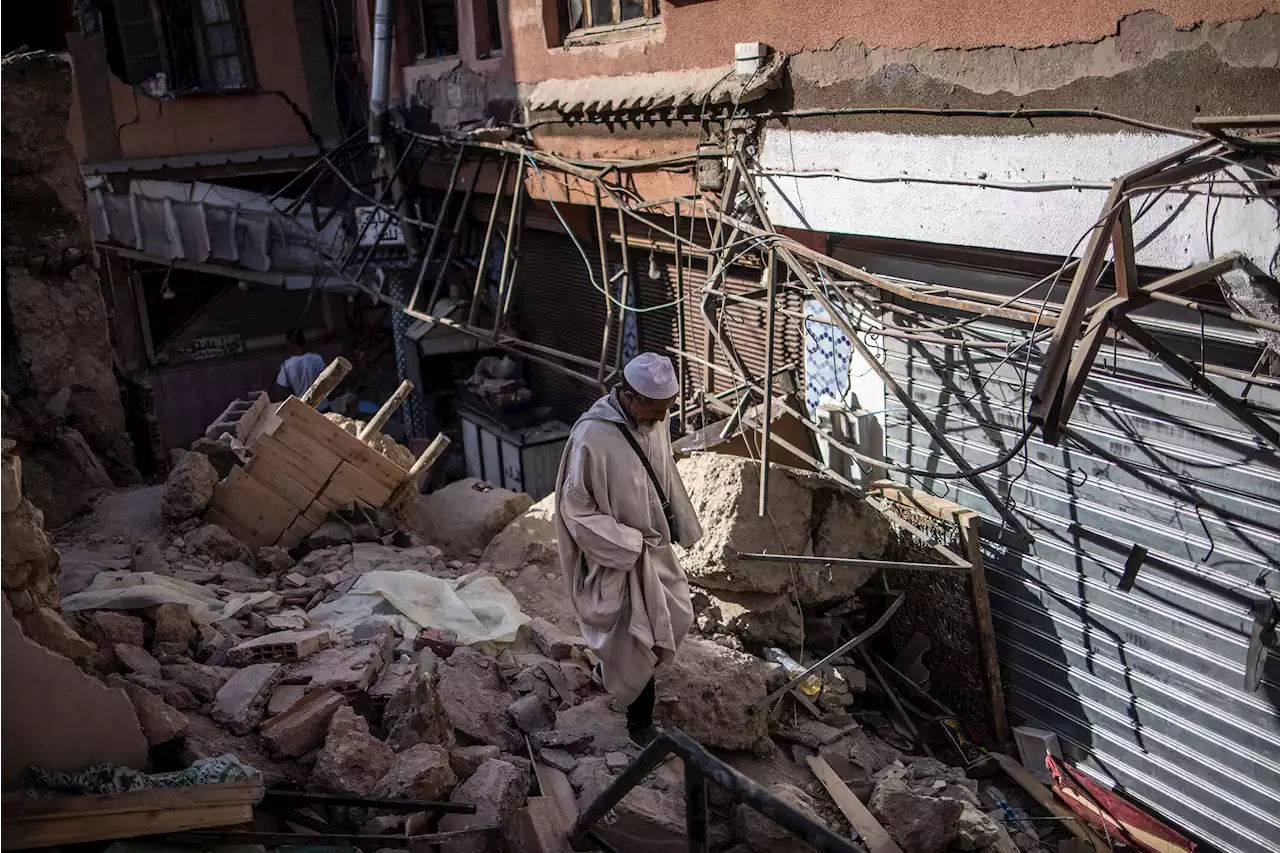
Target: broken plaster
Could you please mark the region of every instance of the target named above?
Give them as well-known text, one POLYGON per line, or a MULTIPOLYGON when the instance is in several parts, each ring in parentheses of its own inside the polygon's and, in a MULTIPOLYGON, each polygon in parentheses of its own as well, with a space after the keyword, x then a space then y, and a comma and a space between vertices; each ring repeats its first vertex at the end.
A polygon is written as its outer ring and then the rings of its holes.
POLYGON ((935 49, 925 46, 903 49, 873 47, 843 38, 830 49, 801 51, 791 56, 790 71, 797 78, 822 88, 855 79, 866 79, 897 66, 909 66, 934 79, 983 94, 1005 92, 1016 95, 1059 88, 1084 77, 1109 77, 1140 67, 1173 54, 1192 51, 1207 45, 1225 65, 1254 68, 1280 68, 1280 14, 1265 12, 1250 20, 1198 24, 1186 30, 1178 29, 1170 18, 1156 11, 1142 11, 1127 16, 1119 21, 1116 34, 1091 42, 1020 49, 1002 46, 967 49, 935 49))

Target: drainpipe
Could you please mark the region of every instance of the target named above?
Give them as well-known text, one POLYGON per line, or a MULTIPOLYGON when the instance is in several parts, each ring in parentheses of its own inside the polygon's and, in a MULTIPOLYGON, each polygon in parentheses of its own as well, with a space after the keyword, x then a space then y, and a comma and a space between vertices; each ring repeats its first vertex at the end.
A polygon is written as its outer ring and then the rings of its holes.
POLYGON ((369 141, 374 144, 380 144, 383 140, 383 131, 388 109, 391 58, 393 46, 394 18, 396 0, 376 0, 373 37, 373 63, 371 79, 369 141))

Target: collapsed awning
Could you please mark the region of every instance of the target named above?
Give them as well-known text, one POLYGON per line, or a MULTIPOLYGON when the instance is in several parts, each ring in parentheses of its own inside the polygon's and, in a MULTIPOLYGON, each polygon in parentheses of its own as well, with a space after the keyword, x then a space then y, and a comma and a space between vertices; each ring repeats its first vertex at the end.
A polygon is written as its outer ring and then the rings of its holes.
POLYGON ((525 97, 530 110, 556 110, 562 113, 589 113, 748 102, 758 98, 779 85, 786 55, 774 53, 756 73, 737 74, 734 65, 699 70, 615 76, 594 76, 571 80, 553 79, 533 85, 525 97))
POLYGON ((105 181, 91 179, 88 197, 89 218, 95 241, 110 246, 115 245, 144 254, 156 262, 219 263, 255 272, 312 272, 326 268, 320 252, 332 258, 340 253, 344 238, 341 219, 324 209, 313 210, 306 203, 295 213, 283 213, 293 205, 292 199, 270 199, 259 193, 206 183, 133 180, 127 193, 114 193, 105 181))

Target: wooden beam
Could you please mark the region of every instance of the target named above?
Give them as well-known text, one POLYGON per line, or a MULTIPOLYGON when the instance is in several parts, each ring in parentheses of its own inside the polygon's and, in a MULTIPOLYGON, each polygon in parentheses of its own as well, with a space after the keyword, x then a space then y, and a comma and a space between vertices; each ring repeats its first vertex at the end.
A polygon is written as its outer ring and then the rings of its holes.
POLYGON ((994 627, 981 548, 981 518, 975 514, 961 518, 959 525, 961 535, 971 567, 969 574, 969 587, 979 663, 983 679, 983 686, 988 712, 988 720, 993 738, 1005 749, 1012 745, 1002 680, 998 661, 994 627))
POLYGON ((358 433, 357 438, 364 442, 368 441, 379 433, 392 414, 398 409, 413 390, 413 383, 408 380, 403 380, 395 391, 358 433))
POLYGON ((872 853, 904 853, 901 849, 875 817, 851 791, 821 756, 808 756, 807 761, 811 770, 823 785, 844 816, 858 833, 860 839, 872 853))
POLYGON ((300 398, 303 403, 313 408, 319 405, 347 375, 352 369, 351 363, 343 357, 337 357, 323 370, 309 388, 300 398))

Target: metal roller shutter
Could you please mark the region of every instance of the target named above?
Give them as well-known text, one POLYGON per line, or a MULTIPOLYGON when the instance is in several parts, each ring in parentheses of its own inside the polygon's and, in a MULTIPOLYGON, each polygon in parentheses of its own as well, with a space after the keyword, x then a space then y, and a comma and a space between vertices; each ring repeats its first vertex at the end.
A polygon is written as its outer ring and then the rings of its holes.
MULTIPOLYGON (((566 234, 527 229, 523 239, 512 299, 513 320, 520 336, 531 342, 595 360, 599 358, 605 315, 604 297, 593 287, 580 254, 566 234)), ((601 396, 599 390, 546 366, 530 362, 528 368, 530 383, 540 405, 550 405, 559 419, 572 423, 601 396)))
MULTIPOLYGON (((1058 733, 1065 751, 1098 779, 1118 781, 1127 795, 1221 851, 1255 853, 1280 850, 1280 661, 1273 652, 1257 692, 1243 690, 1255 615, 1280 597, 1280 457, 1143 351, 1108 344, 1098 358, 1060 447, 1032 438, 1026 467, 1020 457, 982 477, 1010 502, 1033 539, 1028 543, 1003 536, 983 544, 999 657, 1011 718, 1058 733), (1150 552, 1129 592, 1116 587, 1134 544, 1150 552)), ((990 462, 1017 439, 1024 422, 1022 356, 1013 363, 999 350, 971 351, 885 338, 886 367, 975 467, 990 462)), ((1253 364, 1252 334, 1238 326, 1207 322, 1202 343, 1200 326, 1147 310, 1153 332, 1184 354, 1246 370, 1253 364)), ((892 398, 885 418, 887 457, 915 467, 950 473, 956 469, 892 398)), ((994 518, 991 508, 966 481, 917 478, 914 483, 994 518)), ((967 334, 993 340, 1024 340, 1027 331, 994 321, 969 325, 967 334)), ((966 287, 1012 294, 1012 277, 975 269, 966 287)), ((876 272, 902 275, 907 267, 894 259, 848 254, 844 258, 876 272)), ((1248 399, 1280 416, 1280 390, 1254 386, 1248 399)), ((1242 383, 1214 378, 1225 389, 1239 397, 1242 383)), ((1039 365, 1032 357, 1030 382, 1039 365)))

